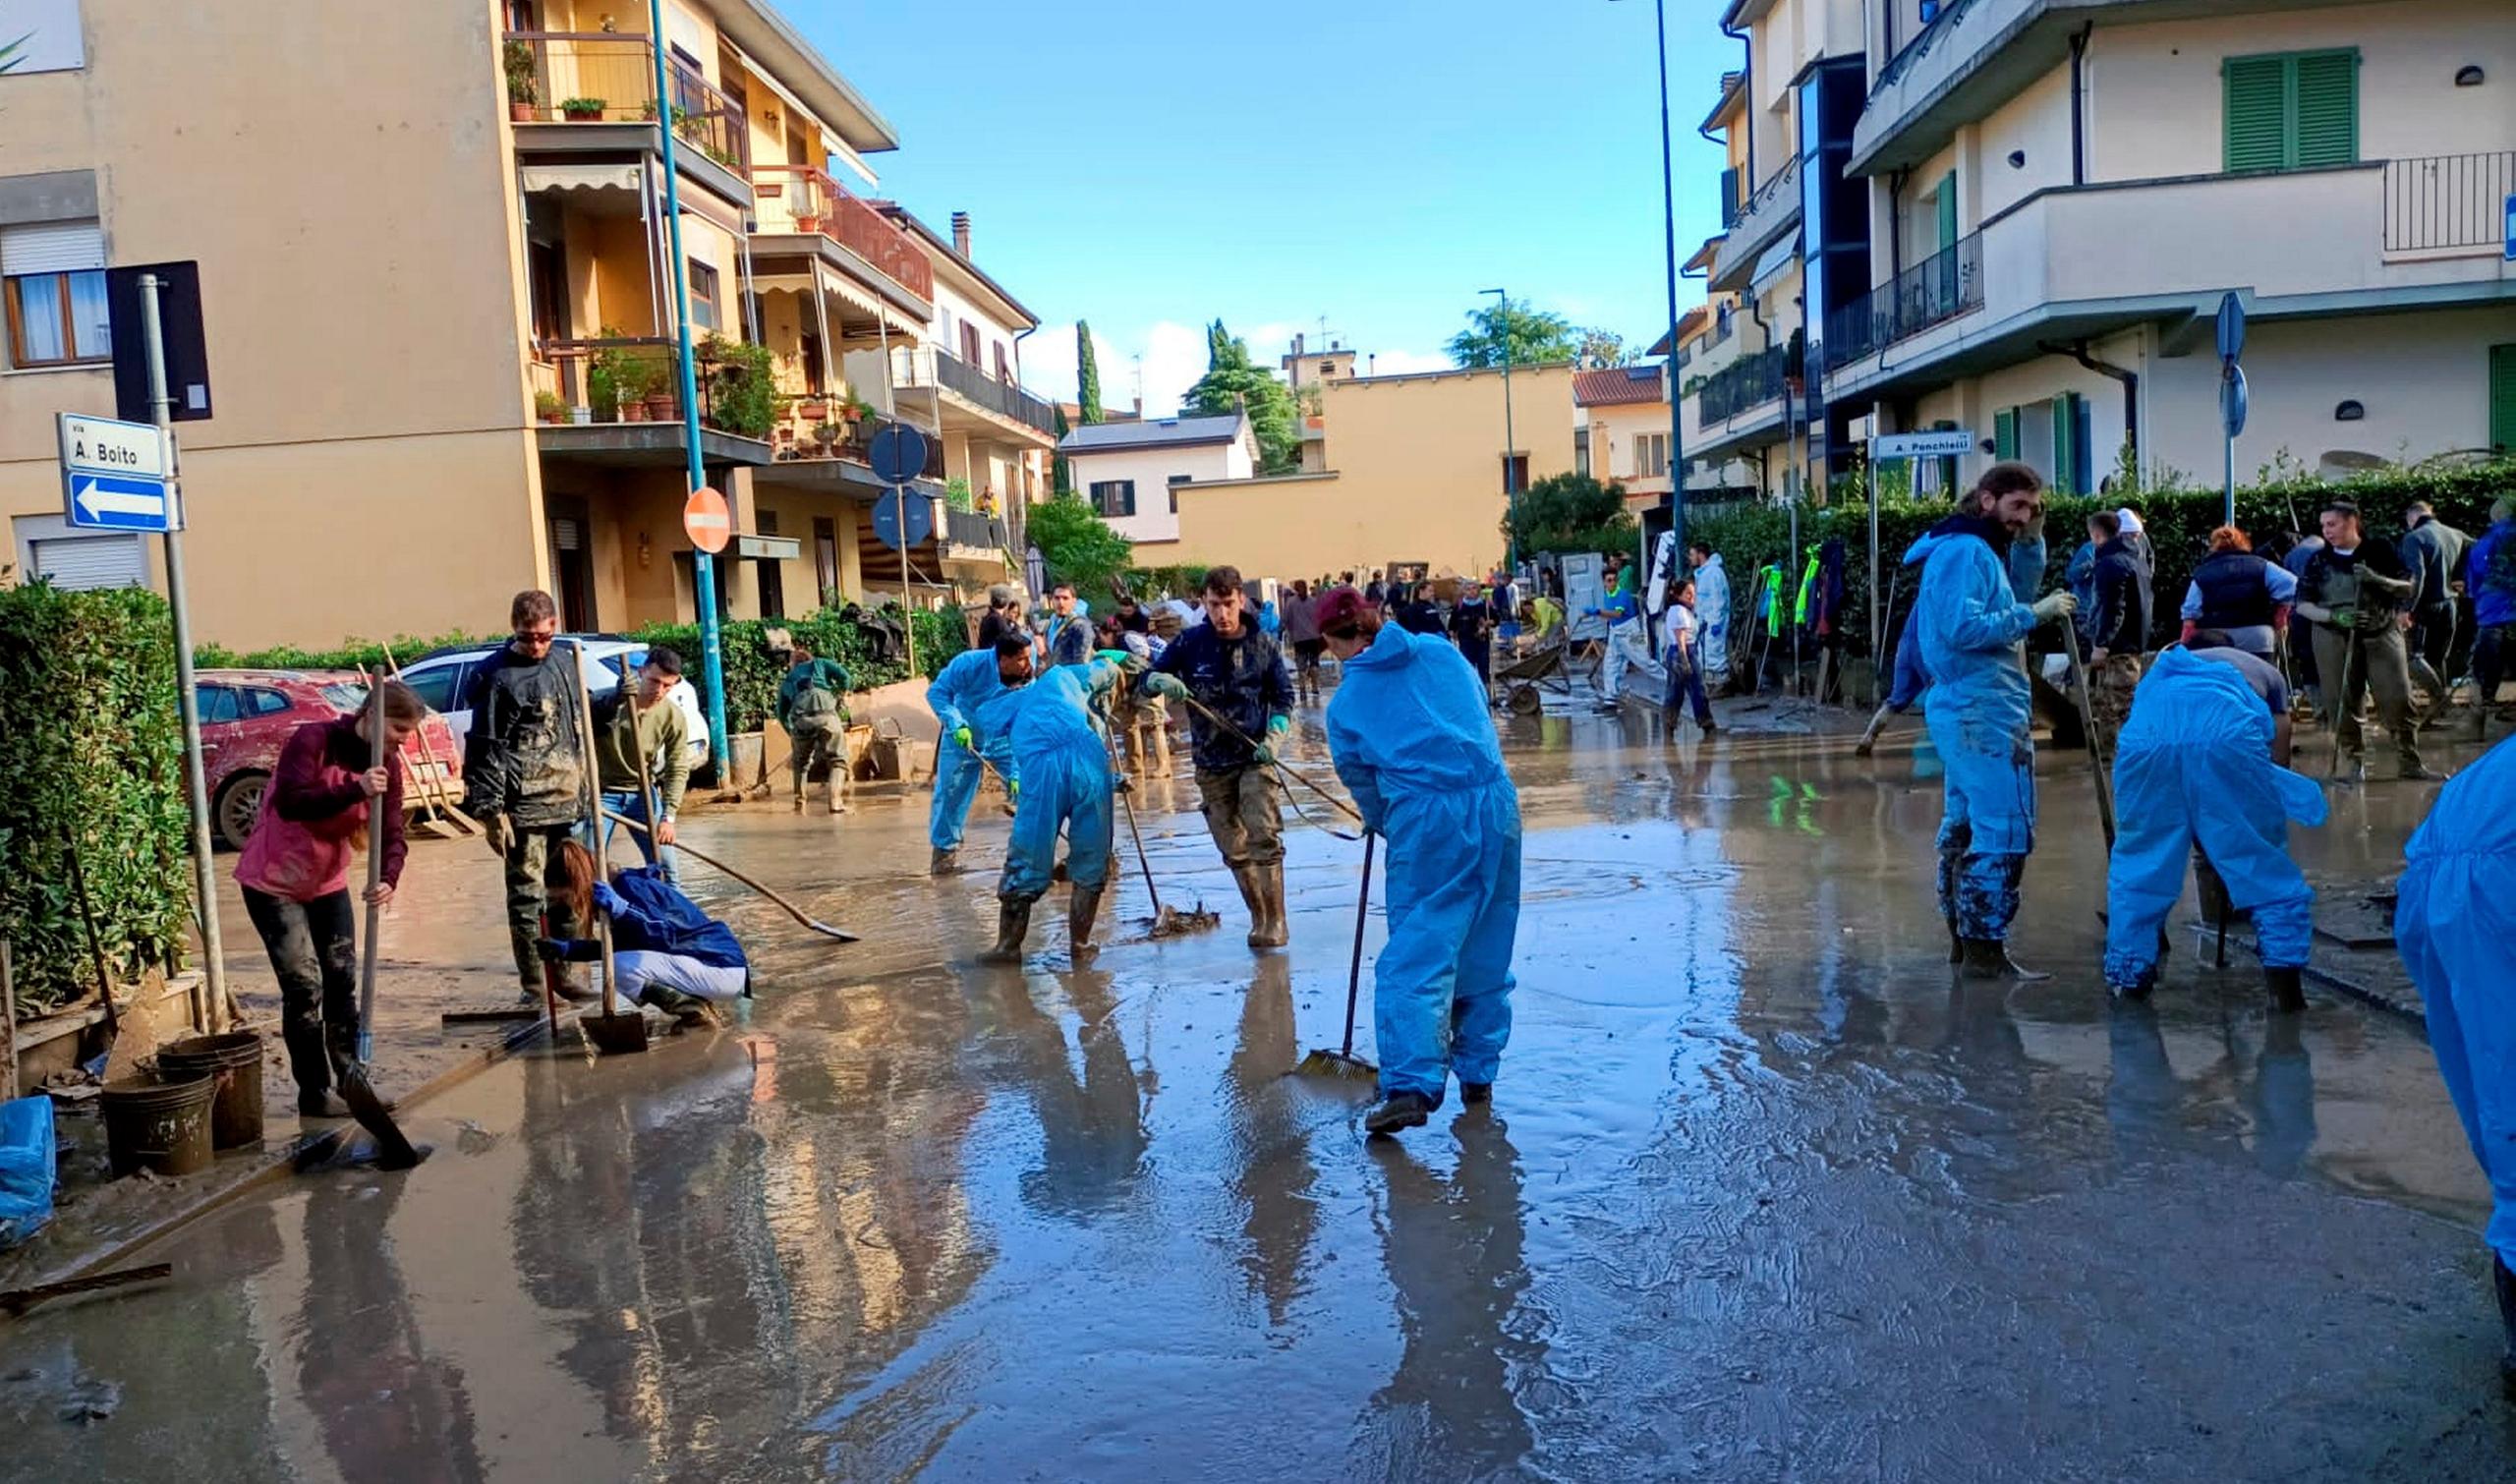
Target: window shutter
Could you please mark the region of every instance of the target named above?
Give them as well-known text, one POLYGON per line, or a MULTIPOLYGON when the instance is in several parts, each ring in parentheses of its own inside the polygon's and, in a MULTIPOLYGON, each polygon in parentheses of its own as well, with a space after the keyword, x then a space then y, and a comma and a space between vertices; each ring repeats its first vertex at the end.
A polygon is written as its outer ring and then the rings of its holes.
POLYGON ((2287 158, 2289 138, 2286 122, 2288 89, 2292 72, 2288 58, 2280 56, 2228 58, 2223 64, 2224 119, 2224 168, 2230 172, 2281 169, 2287 158))
POLYGON ((32 224, 0 228, 0 276, 99 270, 106 266, 99 226, 93 221, 32 224))
POLYGON ((2075 486, 2077 420, 2074 407, 2075 393, 2062 393, 2051 401, 2053 463, 2051 485, 2057 494, 2077 493, 2075 486))
POLYGON ((2489 364, 2489 441, 2500 452, 2516 451, 2516 343, 2491 346, 2489 364))
POLYGON ((2287 163, 2294 167, 2349 164, 2358 160, 2356 86, 2360 58, 2354 49, 2301 53, 2293 58, 2295 126, 2291 136, 2295 151, 2287 163))
POLYGON ((1937 237, 1936 251, 1944 252, 1953 246, 1958 238, 1958 208, 1956 172, 1952 169, 1942 178, 1936 198, 1937 237))
MULTIPOLYGON (((1959 458, 1953 455, 1943 455, 1938 460, 1941 492, 1953 496, 1958 492, 1959 479, 1959 458)), ((1934 422, 1933 430, 1953 430, 1957 426, 1953 420, 1942 419, 1934 422)))
POLYGON ((2019 428, 2018 412, 2015 407, 1996 411, 1994 422, 1995 459, 2000 460, 2013 460, 2018 456, 2019 442, 2019 428))

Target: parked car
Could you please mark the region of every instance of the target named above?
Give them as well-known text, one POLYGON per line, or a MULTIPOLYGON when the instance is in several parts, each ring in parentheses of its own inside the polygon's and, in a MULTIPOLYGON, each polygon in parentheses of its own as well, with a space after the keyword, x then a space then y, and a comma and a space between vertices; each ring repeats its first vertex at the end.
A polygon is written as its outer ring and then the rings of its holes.
MULTIPOLYGON (((196 693, 201 717, 204 776, 215 839, 240 850, 252 832, 280 751, 299 726, 365 706, 368 687, 355 672, 213 669, 197 671, 196 693)), ((430 715, 403 750, 405 810, 419 810, 424 786, 459 800, 462 791, 455 738, 441 716, 430 715)))
MULTIPOLYGON (((403 667, 402 676, 433 710, 441 713, 459 745, 467 739, 471 722, 470 692, 481 662, 496 654, 499 645, 492 644, 434 651, 403 667)), ((598 699, 616 691, 619 681, 618 665, 625 656, 632 671, 645 663, 648 646, 613 635, 560 635, 562 643, 574 640, 583 645, 583 666, 589 694, 598 699)), ((694 771, 703 767, 708 759, 710 733, 698 689, 686 675, 666 695, 690 724, 689 760, 694 771)))

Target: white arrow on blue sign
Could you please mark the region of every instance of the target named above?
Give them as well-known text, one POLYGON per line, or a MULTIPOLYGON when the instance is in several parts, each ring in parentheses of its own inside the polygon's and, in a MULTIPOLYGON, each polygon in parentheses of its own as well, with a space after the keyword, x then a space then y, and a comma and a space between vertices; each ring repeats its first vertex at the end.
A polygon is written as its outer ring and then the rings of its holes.
POLYGON ((162 534, 177 528, 164 434, 153 425, 63 413, 57 417, 66 520, 75 527, 162 534))
POLYGON ((145 478, 77 474, 68 476, 69 501, 66 514, 73 525, 105 529, 161 533, 171 529, 169 492, 164 481, 145 478))

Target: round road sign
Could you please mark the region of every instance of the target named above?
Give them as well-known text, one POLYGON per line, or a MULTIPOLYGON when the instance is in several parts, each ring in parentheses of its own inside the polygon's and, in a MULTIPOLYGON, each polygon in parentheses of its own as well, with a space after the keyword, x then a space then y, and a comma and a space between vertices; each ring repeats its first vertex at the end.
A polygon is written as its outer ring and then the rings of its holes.
POLYGON ((899 485, 914 482, 923 471, 927 455, 926 440, 917 428, 893 422, 878 430, 869 442, 868 461, 878 478, 887 485, 899 485))
POLYGON ((683 526, 697 549, 713 554, 721 552, 729 542, 731 535, 729 511, 724 497, 712 487, 702 486, 692 492, 685 503, 683 526))

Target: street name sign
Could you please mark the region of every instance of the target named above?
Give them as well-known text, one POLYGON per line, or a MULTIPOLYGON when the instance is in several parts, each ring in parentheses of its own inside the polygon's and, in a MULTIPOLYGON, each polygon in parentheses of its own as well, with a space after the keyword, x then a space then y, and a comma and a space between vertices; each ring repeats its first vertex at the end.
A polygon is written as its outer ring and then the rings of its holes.
POLYGON ((1973 430, 1962 429, 1939 429, 1884 435, 1873 440, 1870 447, 1871 457, 1878 460, 1909 458, 1961 456, 1973 452, 1977 444, 1973 430))
POLYGON ((65 518, 74 527, 162 534, 179 528, 169 478, 165 436, 154 425, 62 413, 57 418, 65 518))

